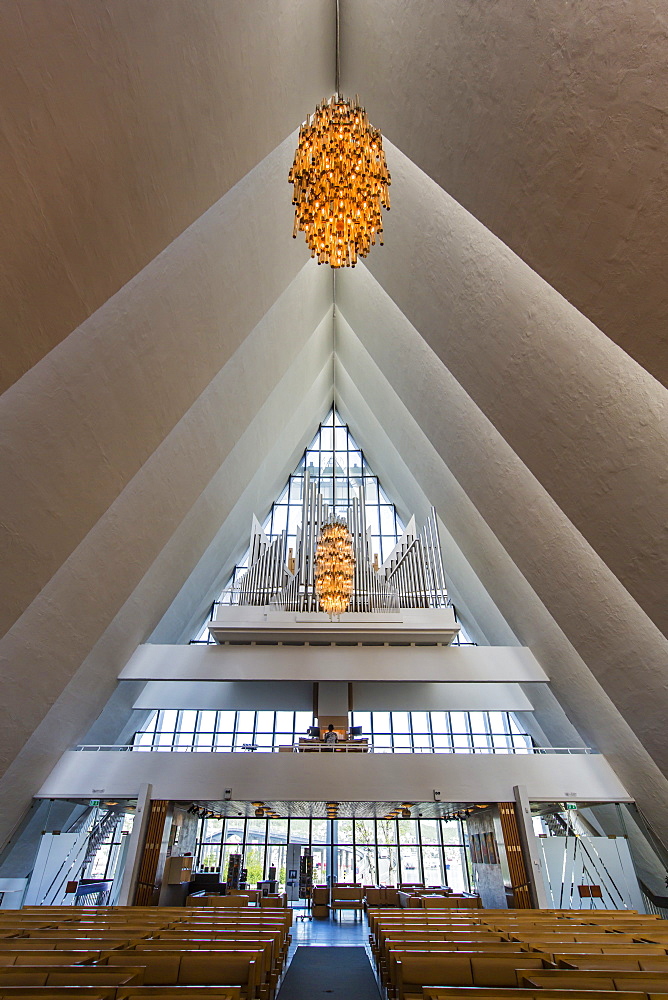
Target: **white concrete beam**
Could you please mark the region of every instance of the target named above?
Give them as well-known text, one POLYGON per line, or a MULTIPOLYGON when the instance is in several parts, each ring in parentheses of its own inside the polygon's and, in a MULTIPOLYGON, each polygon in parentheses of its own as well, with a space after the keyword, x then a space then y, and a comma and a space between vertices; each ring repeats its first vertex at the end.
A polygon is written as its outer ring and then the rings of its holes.
POLYGON ((151 782, 154 798, 182 800, 223 800, 225 788, 231 788, 231 797, 238 800, 361 801, 432 801, 434 789, 441 791, 441 801, 483 802, 513 801, 513 785, 524 784, 529 798, 538 801, 629 801, 628 794, 604 759, 597 755, 367 754, 315 754, 173 753, 157 752, 71 751, 65 754, 39 792, 39 796, 86 798, 104 796, 133 797, 141 783, 151 782))

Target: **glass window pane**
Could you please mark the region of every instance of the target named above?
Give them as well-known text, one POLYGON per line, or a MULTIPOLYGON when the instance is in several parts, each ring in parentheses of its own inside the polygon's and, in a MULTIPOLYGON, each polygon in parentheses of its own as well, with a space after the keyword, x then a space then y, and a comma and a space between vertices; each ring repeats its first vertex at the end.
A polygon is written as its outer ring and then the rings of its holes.
POLYGON ((330 822, 325 819, 313 819, 311 835, 313 844, 328 844, 330 841, 330 822))
POLYGON ((247 820, 246 837, 246 842, 249 843, 251 842, 256 843, 264 842, 266 833, 267 820, 253 817, 247 820))
POLYGON ((253 742, 254 737, 252 732, 237 732, 235 737, 234 750, 242 750, 246 746, 254 745, 253 742))
POLYGON ((473 745, 477 752, 490 752, 491 738, 486 734, 478 734, 473 735, 473 745))
POLYGON ((233 732, 236 712, 231 711, 221 711, 217 713, 217 729, 221 732, 225 732, 229 733, 233 732))
POLYGON ((172 733, 175 731, 177 722, 177 711, 173 710, 168 710, 159 712, 159 717, 157 729, 161 732, 166 733, 172 733))
POLYGON ((272 819, 269 821, 268 836, 268 841, 279 844, 287 844, 288 820, 286 819, 272 819))
POLYGON ((341 844, 352 844, 353 840, 353 821, 350 819, 337 820, 335 826, 335 831, 334 836, 337 842, 341 844))
POLYGON ((396 735, 398 733, 405 734, 410 733, 409 712, 391 712, 393 731, 396 735))
POLYGON ((355 840, 358 845, 369 845, 375 843, 375 824, 373 819, 366 820, 355 820, 355 840))
POLYGON ((314 884, 326 884, 327 880, 329 859, 329 846, 312 846, 313 866, 313 872, 314 884))
POLYGON ((237 721, 237 730, 245 732, 252 732, 254 728, 255 717, 255 713, 250 711, 239 711, 237 721))
POLYGON ((303 495, 303 487, 304 479, 300 476, 292 476, 290 483, 290 505, 297 505, 301 506, 303 495))
POLYGON ((197 711, 193 710, 185 710, 181 712, 179 728, 181 732, 193 732, 195 728, 197 716, 197 711))
POLYGON ((373 740, 373 746, 374 752, 386 752, 391 750, 392 746, 392 738, 389 733, 379 734, 374 733, 373 740))
POLYGON ((309 843, 309 820, 297 819, 291 819, 290 822, 289 832, 290 842, 308 845, 309 843))
POLYGON ((258 881, 261 881, 264 877, 264 845, 247 845, 244 854, 243 865, 247 870, 247 883, 248 887, 255 888, 258 881))
POLYGON ((434 749, 438 751, 444 751, 452 748, 452 737, 445 735, 434 735, 433 738, 434 749))
POLYGON ((203 751, 210 752, 213 748, 213 733, 209 732, 207 733, 200 733, 196 734, 194 747, 196 751, 203 751))
POLYGON ((379 508, 380 514, 380 522, 381 532, 383 536, 393 536, 395 533, 395 524, 394 507, 392 506, 381 504, 379 508))
POLYGON ((286 505, 282 504, 277 504, 273 507, 271 521, 271 535, 274 537, 281 533, 287 527, 290 508, 286 505))
POLYGON ((446 734, 450 732, 450 723, 449 712, 430 712, 431 717, 432 731, 435 734, 446 734))
POLYGON ((512 737, 516 753, 533 753, 533 745, 530 736, 517 734, 512 737))
POLYGON ((487 734, 487 714, 483 712, 470 712, 469 715, 470 720, 471 732, 475 734, 487 734))
POLYGON ((398 863, 398 852, 396 846, 386 846, 378 844, 378 874, 379 882, 384 885, 397 885, 399 880, 398 863))
POLYGON ((411 720, 413 732, 423 734, 430 732, 429 719, 429 715, 427 712, 413 711, 411 714, 411 720))
POLYGON ((395 820, 389 819, 378 819, 377 824, 378 844, 397 844, 397 830, 395 820))
MULTIPOLYGON (((255 728, 257 733, 273 733, 275 727, 274 724, 274 711, 258 711, 256 714, 256 724, 255 728)), ((292 720, 290 720, 290 729, 292 724, 292 720)), ((288 713, 280 713, 284 715, 288 713)))
POLYGON ((267 864, 266 877, 269 878, 269 870, 272 865, 276 868, 276 877, 279 891, 284 891, 285 887, 286 869, 286 853, 287 849, 285 844, 269 844, 267 852, 267 864))
POLYGON ((333 433, 331 427, 323 425, 320 431, 320 447, 322 451, 331 451, 333 448, 333 433))
POLYGON ((431 847, 427 846, 423 848, 423 870, 425 886, 441 886, 445 884, 442 866, 442 855, 440 847, 431 847))
POLYGON ((378 503, 378 494, 377 481, 375 477, 365 477, 364 483, 365 493, 365 501, 367 505, 374 505, 378 503))
POLYGON ((362 726, 363 734, 365 735, 369 735, 371 731, 371 712, 360 712, 356 711, 352 713, 352 725, 357 726, 362 726))
POLYGON ((390 724, 390 712, 374 712, 372 721, 374 734, 379 733, 388 733, 391 731, 390 724))
POLYGON ((198 729, 201 732, 207 732, 212 733, 216 727, 217 715, 216 711, 201 711, 199 714, 198 729))
POLYGON ((488 712, 491 732, 495 734, 500 734, 508 732, 508 720, 506 712, 488 712))
POLYGON ((355 849, 356 881, 363 885, 376 885, 378 880, 376 864, 376 856, 375 845, 371 844, 362 844, 358 842, 355 849))
POLYGON ((399 840, 400 844, 417 844, 418 840, 417 821, 413 819, 398 819, 399 840))
POLYGON ((493 735, 493 743, 495 752, 512 752, 513 744, 513 738, 509 735, 493 735))
POLYGON ((182 752, 188 750, 193 747, 194 735, 192 732, 184 732, 176 734, 174 738, 174 749, 182 752))
POLYGON ((422 843, 428 845, 437 845, 440 843, 437 820, 428 820, 424 819, 420 821, 420 828, 422 843))
POLYGON ((275 727, 277 731, 284 732, 292 732, 294 723, 294 712, 278 711, 276 714, 276 720, 275 727))
POLYGON ((402 844, 400 853, 401 857, 401 881, 407 883, 422 882, 419 857, 419 848, 415 846, 405 846, 402 844))
POLYGON ((452 888, 454 892, 461 892, 468 891, 468 884, 465 852, 463 847, 445 846, 444 851, 446 867, 447 884, 452 888))
POLYGON ((464 712, 451 712, 450 715, 452 730, 452 734, 463 734, 469 732, 468 723, 468 714, 464 712))
POLYGON ((312 721, 313 717, 311 712, 295 712, 295 731, 299 734, 305 734, 308 727, 312 725, 312 721))
POLYGON ((462 844, 462 836, 459 821, 455 820, 450 821, 442 821, 441 826, 443 844, 462 844))
POLYGON ((238 844, 243 840, 243 836, 245 825, 245 821, 243 817, 230 817, 225 822, 225 842, 238 844))
POLYGON ((354 853, 352 845, 336 846, 335 851, 338 864, 337 878, 338 882, 354 882, 354 853))
POLYGON ((214 749, 220 752, 230 752, 232 749, 232 740, 233 738, 231 733, 218 733, 215 738, 214 745, 214 749))
POLYGON ((409 751, 411 748, 411 737, 407 734, 395 734, 393 740, 395 749, 409 751))
POLYGON ((220 848, 223 822, 220 820, 207 820, 203 822, 201 838, 201 846, 199 854, 199 863, 198 867, 200 871, 213 873, 219 871, 220 857, 220 848))

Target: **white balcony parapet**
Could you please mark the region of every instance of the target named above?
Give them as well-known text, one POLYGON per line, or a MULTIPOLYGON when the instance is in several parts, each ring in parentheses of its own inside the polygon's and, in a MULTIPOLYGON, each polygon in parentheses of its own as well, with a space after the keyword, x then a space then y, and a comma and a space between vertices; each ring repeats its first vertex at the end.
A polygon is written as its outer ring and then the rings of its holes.
POLYGON ((547 682, 549 678, 528 648, 517 646, 385 646, 379 637, 379 645, 264 646, 249 643, 245 645, 169 645, 143 644, 138 647, 119 675, 119 680, 192 681, 286 681, 410 681, 419 682, 516 683, 547 682))
POLYGON ((102 750, 95 752, 67 751, 37 793, 40 798, 64 798, 135 797, 141 785, 149 783, 155 798, 184 801, 197 800, 217 801, 230 797, 236 801, 273 800, 382 802, 387 801, 431 801, 437 788, 443 801, 472 802, 513 801, 513 786, 524 785, 531 801, 630 802, 630 796, 603 756, 595 753, 536 753, 518 754, 440 753, 426 754, 274 753, 262 755, 261 765, 254 753, 226 753, 122 752, 102 750))
POLYGON ((400 609, 371 612, 346 612, 333 618, 321 612, 283 611, 262 607, 231 605, 218 605, 215 618, 209 623, 209 631, 218 643, 244 641, 305 643, 368 642, 432 644, 438 643, 449 645, 459 631, 453 608, 400 609))

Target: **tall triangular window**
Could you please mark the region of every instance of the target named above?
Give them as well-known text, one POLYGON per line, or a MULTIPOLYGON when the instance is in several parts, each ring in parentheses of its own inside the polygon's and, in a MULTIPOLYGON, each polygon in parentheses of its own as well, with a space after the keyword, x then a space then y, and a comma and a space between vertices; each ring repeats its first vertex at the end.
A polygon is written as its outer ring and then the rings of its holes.
MULTIPOLYGON (((373 554, 378 557, 378 564, 383 565, 401 539, 406 527, 367 461, 362 450, 334 407, 319 426, 312 440, 262 524, 262 530, 270 543, 286 531, 286 550, 296 551, 298 530, 301 520, 306 472, 334 516, 345 515, 355 497, 364 496, 366 523, 370 530, 373 554)), ((231 575, 225 587, 215 603, 233 603, 232 593, 248 568, 250 553, 249 547, 231 575)), ((207 620, 193 642, 210 642, 207 620)), ((470 643, 468 637, 461 631, 455 643, 470 643)))
MULTIPOLYGON (((373 552, 378 555, 378 561, 381 565, 399 542, 405 527, 394 505, 389 499, 346 424, 341 419, 334 407, 321 424, 278 498, 273 504, 262 526, 267 539, 271 542, 285 530, 287 534, 287 547, 296 550, 297 531, 302 515, 303 491, 306 471, 335 515, 343 515, 351 505, 353 498, 363 492, 366 512, 366 520, 371 532, 373 552)), ((236 585, 248 566, 250 547, 235 569, 218 600, 226 603, 228 594, 236 585)), ((206 622, 197 637, 198 642, 209 638, 206 622)))

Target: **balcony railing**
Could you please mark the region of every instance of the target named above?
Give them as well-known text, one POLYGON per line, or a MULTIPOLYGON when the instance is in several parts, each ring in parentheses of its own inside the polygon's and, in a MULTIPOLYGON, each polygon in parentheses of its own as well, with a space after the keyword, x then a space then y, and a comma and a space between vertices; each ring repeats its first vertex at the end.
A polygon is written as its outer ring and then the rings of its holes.
POLYGON ((290 751, 297 753, 302 752, 328 752, 367 752, 376 754, 464 754, 547 755, 560 754, 579 755, 597 753, 590 747, 522 747, 518 746, 492 747, 399 748, 375 747, 371 744, 364 748, 352 744, 340 743, 336 745, 329 744, 313 745, 306 748, 297 744, 288 744, 283 747, 265 747, 253 744, 245 744, 231 750, 227 748, 214 748, 189 744, 183 746, 81 744, 75 747, 75 751, 98 752, 224 753, 250 752, 271 753, 290 751))

